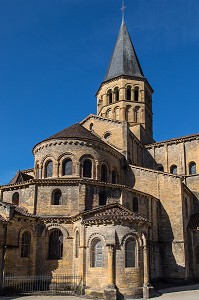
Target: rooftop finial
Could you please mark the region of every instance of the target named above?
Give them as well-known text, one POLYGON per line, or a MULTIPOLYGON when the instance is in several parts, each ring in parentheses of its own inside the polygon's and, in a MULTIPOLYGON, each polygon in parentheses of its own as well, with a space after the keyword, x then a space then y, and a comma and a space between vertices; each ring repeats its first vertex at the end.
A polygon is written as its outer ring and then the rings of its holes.
POLYGON ((124 3, 124 0, 122 0, 122 9, 121 7, 122 13, 122 21, 124 21, 124 16, 126 7, 124 3))

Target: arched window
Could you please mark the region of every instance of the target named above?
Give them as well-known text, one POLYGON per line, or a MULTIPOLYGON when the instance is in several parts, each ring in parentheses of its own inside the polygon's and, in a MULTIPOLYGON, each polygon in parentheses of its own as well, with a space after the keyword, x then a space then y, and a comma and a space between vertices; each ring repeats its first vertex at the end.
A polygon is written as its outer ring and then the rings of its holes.
POLYGON ((91 160, 87 159, 83 162, 83 177, 90 178, 92 178, 92 164, 91 160))
POLYGON ((138 213, 138 200, 135 196, 133 199, 133 212, 138 213))
POLYGON ((196 174, 196 163, 194 162, 190 162, 189 165, 189 173, 190 175, 195 174, 196 174))
POLYGON ((164 168, 162 164, 160 164, 157 166, 157 170, 163 172, 164 172, 164 168))
POLYGON ((31 236, 29 232, 25 231, 22 235, 21 246, 21 257, 30 257, 30 252, 31 240, 31 236))
POLYGON ((67 159, 63 161, 62 168, 62 175, 64 176, 68 175, 72 175, 72 161, 71 159, 67 159))
POLYGON ((131 99, 131 86, 127 86, 126 93, 126 98, 129 102, 131 99))
POLYGON ((176 176, 177 172, 177 166, 176 165, 172 165, 170 168, 170 172, 171 174, 175 174, 176 176))
POLYGON ((110 90, 112 89, 108 90, 107 94, 108 100, 108 104, 112 104, 113 97, 112 94, 112 90, 110 90))
POLYGON ((90 125, 90 131, 92 131, 94 126, 94 124, 92 122, 90 125))
POLYGON ((139 113, 139 107, 135 107, 134 112, 134 122, 137 123, 139 118, 138 119, 139 113))
POLYGON ((61 231, 59 230, 54 230, 50 233, 49 240, 49 259, 61 259, 63 256, 63 235, 61 231))
POLYGON ((111 109, 108 109, 106 113, 106 118, 111 119, 112 117, 112 113, 111 109))
POLYGON ((15 205, 19 205, 19 193, 17 192, 15 192, 12 197, 12 203, 15 205))
POLYGON ((117 183, 117 174, 115 170, 113 170, 112 173, 112 183, 115 184, 117 183))
POLYGON ((45 165, 45 176, 46 178, 51 177, 52 177, 53 173, 53 162, 52 161, 48 161, 45 165))
POLYGON ((61 190, 57 189, 53 191, 52 194, 52 199, 51 204, 54 205, 61 205, 62 203, 62 195, 61 190))
POLYGON ((125 267, 128 268, 132 267, 136 267, 136 243, 135 239, 131 238, 126 241, 125 248, 125 267))
POLYGON ((103 182, 107 182, 107 176, 108 172, 107 167, 105 164, 102 164, 101 169, 101 181, 103 182))
POLYGON ((100 193, 99 191, 99 205, 101 206, 106 205, 107 200, 107 196, 105 191, 101 191, 100 193))
POLYGON ((139 89, 137 86, 134 91, 134 101, 137 102, 139 101, 139 89))
POLYGON ((96 239, 92 242, 91 247, 91 267, 102 267, 102 241, 100 239, 96 239))
POLYGON ((127 122, 133 122, 134 121, 133 118, 133 112, 132 107, 128 105, 126 108, 125 113, 125 118, 127 122))
POLYGON ((116 107, 114 111, 115 115, 115 120, 119 120, 120 118, 120 108, 118 107, 116 107))
POLYGON ((116 102, 119 101, 119 88, 117 87, 114 89, 115 99, 116 102))
POLYGON ((80 232, 76 231, 75 246, 75 257, 78 258, 79 256, 79 240, 80 238, 79 233, 80 232))
POLYGON ((199 246, 198 244, 195 248, 195 256, 196 264, 199 264, 199 246))

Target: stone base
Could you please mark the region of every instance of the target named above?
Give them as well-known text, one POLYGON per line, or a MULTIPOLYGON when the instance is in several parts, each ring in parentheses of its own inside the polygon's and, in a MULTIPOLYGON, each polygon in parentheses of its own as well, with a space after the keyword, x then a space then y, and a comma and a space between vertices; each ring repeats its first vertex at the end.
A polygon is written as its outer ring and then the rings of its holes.
POLYGON ((104 300, 117 300, 117 291, 115 285, 109 285, 111 286, 107 286, 104 290, 104 300))
POLYGON ((123 288, 119 289, 118 294, 118 300, 123 299, 142 299, 143 297, 143 287, 137 287, 135 288, 123 288))
POLYGON ((149 285, 150 286, 143 286, 143 297, 144 299, 148 299, 154 297, 154 290, 153 286, 149 285))
POLYGON ((93 289, 87 288, 85 290, 85 295, 90 298, 95 299, 103 299, 103 291, 96 289, 97 290, 93 289))

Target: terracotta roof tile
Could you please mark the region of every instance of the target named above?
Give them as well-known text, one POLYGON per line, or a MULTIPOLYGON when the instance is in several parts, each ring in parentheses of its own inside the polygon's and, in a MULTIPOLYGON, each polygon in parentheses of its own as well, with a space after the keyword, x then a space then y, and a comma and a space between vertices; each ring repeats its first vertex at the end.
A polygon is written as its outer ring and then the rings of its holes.
POLYGON ((120 223, 127 222, 131 223, 136 221, 149 222, 147 219, 136 213, 132 212, 129 210, 117 204, 116 203, 115 207, 105 206, 101 212, 97 211, 92 214, 92 211, 90 215, 86 216, 82 222, 82 224, 89 225, 99 224, 108 223, 120 223))
POLYGON ((33 179, 33 177, 27 174, 20 171, 19 171, 9 183, 9 184, 13 184, 20 183, 33 179))
POLYGON ((68 127, 52 136, 46 139, 46 140, 57 139, 73 138, 86 139, 92 140, 96 141, 101 142, 101 139, 99 138, 84 127, 78 123, 77 123, 73 125, 69 127, 68 127))

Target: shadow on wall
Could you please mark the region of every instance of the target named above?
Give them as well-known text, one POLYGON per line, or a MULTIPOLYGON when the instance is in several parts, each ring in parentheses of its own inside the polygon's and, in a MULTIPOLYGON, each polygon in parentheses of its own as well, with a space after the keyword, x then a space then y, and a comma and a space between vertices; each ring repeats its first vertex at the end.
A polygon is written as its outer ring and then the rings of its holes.
MULTIPOLYGON (((186 276, 186 272, 185 267, 177 263, 177 261, 183 261, 184 257, 184 243, 179 241, 175 241, 173 231, 169 217, 169 216, 161 203, 159 203, 158 222, 158 247, 157 252, 159 249, 159 278, 156 278, 155 281, 164 282, 168 283, 168 285, 175 283, 179 284, 185 283, 187 279, 186 276)), ((152 262, 151 267, 157 265, 157 259, 156 255, 151 255, 152 262)), ((153 274, 153 278, 155 278, 155 274, 153 274)), ((178 230, 177 228, 174 230, 178 230)))

